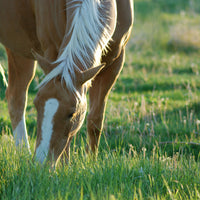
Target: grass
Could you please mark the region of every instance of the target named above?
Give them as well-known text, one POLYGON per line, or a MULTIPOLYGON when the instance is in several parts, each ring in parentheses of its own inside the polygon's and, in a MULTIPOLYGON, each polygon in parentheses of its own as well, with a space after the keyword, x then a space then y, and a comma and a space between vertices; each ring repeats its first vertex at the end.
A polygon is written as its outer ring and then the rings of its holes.
POLYGON ((2 157, 7 159, 1 159, 1 185, 2 199, 141 199, 145 198, 154 199, 176 199, 180 198, 185 199, 197 199, 200 197, 198 188, 199 180, 199 165, 192 154, 188 157, 181 153, 177 153, 170 157, 162 155, 158 146, 155 146, 149 155, 145 154, 147 150, 144 147, 139 155, 130 144, 129 152, 116 150, 115 152, 106 151, 102 151, 100 156, 95 161, 85 156, 84 148, 80 147, 77 154, 73 149, 73 153, 71 164, 67 166, 60 166, 54 171, 49 171, 47 167, 42 167, 38 164, 31 161, 31 157, 23 151, 17 153, 11 146, 12 142, 10 138, 4 137, 11 148, 6 147, 5 143, 1 143, 3 150, 1 153, 2 157))
MULTIPOLYGON (((93 159, 85 153, 86 135, 86 123, 71 144, 71 164, 64 166, 59 165, 55 171, 51 171, 47 166, 42 166, 32 160, 32 156, 28 155, 25 150, 16 150, 13 143, 11 127, 4 93, 5 88, 0 77, 0 199, 128 199, 200 199, 200 101, 200 81, 199 77, 200 65, 200 48, 199 40, 195 34, 199 33, 200 5, 199 0, 177 0, 175 4, 173 0, 166 1, 162 0, 135 0, 135 22, 132 36, 128 44, 124 69, 112 91, 108 102, 105 121, 97 159, 93 159)), ((34 89, 41 79, 41 72, 38 68, 35 79, 30 86, 26 119, 31 147, 33 153, 36 137, 36 114, 33 104, 33 100, 36 93, 34 89)), ((7 75, 5 50, 0 45, 0 58, 7 75)))

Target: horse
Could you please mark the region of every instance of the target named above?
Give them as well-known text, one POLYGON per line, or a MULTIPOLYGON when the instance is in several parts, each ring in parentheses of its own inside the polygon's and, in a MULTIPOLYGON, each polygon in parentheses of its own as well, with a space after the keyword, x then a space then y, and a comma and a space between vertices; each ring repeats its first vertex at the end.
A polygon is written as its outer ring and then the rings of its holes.
POLYGON ((111 89, 115 83, 123 67, 125 54, 125 48, 130 36, 133 25, 134 14, 133 11, 133 0, 22 0, 0 0, 0 41, 4 46, 6 50, 8 61, 8 86, 6 90, 6 96, 15 144, 17 146, 24 144, 30 153, 30 147, 26 128, 25 117, 25 113, 27 102, 28 89, 30 84, 34 77, 36 68, 36 60, 44 72, 44 78, 38 87, 38 91, 34 100, 34 104, 37 111, 37 136, 34 157, 39 163, 44 163, 48 160, 51 164, 56 163, 60 160, 69 160, 70 154, 70 143, 74 135, 78 132, 82 125, 86 115, 87 105, 86 94, 89 93, 89 109, 87 119, 88 151, 97 155, 98 151, 99 142, 102 130, 107 100, 111 89))

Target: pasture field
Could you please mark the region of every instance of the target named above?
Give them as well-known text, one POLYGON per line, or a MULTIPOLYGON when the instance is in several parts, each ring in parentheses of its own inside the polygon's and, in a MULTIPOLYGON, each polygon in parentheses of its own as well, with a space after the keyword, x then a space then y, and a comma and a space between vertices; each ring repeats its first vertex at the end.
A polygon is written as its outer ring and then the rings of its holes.
MULTIPOLYGON (((86 122, 71 144, 71 157, 70 164, 65 166, 59 165, 54 172, 49 170, 48 166, 43 166, 33 161, 31 156, 23 149, 19 150, 14 147, 11 127, 4 93, 5 87, 0 76, 0 199, 59 199, 90 199, 109 200, 122 199, 127 200, 152 199, 200 199, 200 61, 200 0, 135 0, 135 21, 133 31, 127 49, 125 65, 119 78, 110 95, 107 107, 105 121, 99 149, 99 155, 95 160, 85 153, 86 135, 86 122)), ((27 126, 32 151, 33 153, 36 137, 36 112, 33 106, 33 100, 36 93, 35 87, 42 78, 42 72, 38 67, 35 78, 30 87, 26 118, 27 126)), ((0 60, 5 69, 7 77, 7 63, 4 49, 0 45, 0 60)))

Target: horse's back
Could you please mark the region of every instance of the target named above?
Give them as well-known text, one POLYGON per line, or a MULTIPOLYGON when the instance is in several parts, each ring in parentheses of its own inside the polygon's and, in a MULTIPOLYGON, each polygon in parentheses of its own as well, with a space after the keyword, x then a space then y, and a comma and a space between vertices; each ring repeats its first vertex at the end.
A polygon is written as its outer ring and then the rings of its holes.
POLYGON ((38 48, 39 44, 36 34, 34 14, 30 3, 32 1, 19 0, 21 1, 15 0, 0 0, 0 42, 6 47, 10 49, 14 52, 16 51, 17 52, 27 57, 31 57, 30 49, 35 47, 38 48))
MULTIPOLYGON (((0 0, 0 42, 13 51, 17 52, 26 57, 33 58, 30 50, 33 48, 40 53, 44 53, 46 49, 53 45, 54 51, 58 51, 65 33, 66 21, 66 0, 53 0, 50 5, 47 0, 28 0, 0 0)), ((112 4, 116 1, 117 6, 118 18, 118 22, 116 28, 114 32, 113 39, 116 41, 121 39, 126 31, 127 26, 131 19, 130 8, 131 0, 112 0, 107 4, 112 4)), ((114 20, 107 23, 114 28, 115 24, 114 20)), ((110 16, 110 19, 114 19, 116 16, 110 16)), ((114 13, 113 11, 108 13, 114 13)))

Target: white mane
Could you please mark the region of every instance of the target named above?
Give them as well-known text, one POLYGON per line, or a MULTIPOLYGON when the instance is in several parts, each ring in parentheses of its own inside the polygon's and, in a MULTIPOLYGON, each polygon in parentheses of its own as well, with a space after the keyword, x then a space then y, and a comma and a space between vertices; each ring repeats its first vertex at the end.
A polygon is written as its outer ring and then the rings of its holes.
POLYGON ((78 94, 74 86, 73 81, 75 78, 75 70, 80 70, 77 63, 81 63, 81 67, 85 70, 92 67, 100 64, 103 49, 105 50, 111 37, 109 33, 109 27, 107 27, 105 22, 108 20, 102 15, 101 10, 105 14, 107 12, 105 6, 104 8, 100 0, 73 0, 67 7, 67 12, 69 9, 73 9, 73 20, 69 30, 70 30, 67 36, 71 34, 71 37, 66 47, 64 48, 62 53, 54 63, 58 63, 58 66, 48 74, 40 84, 40 86, 46 83, 51 80, 58 75, 61 74, 64 81, 65 81, 67 88, 71 90, 77 97, 78 94))

